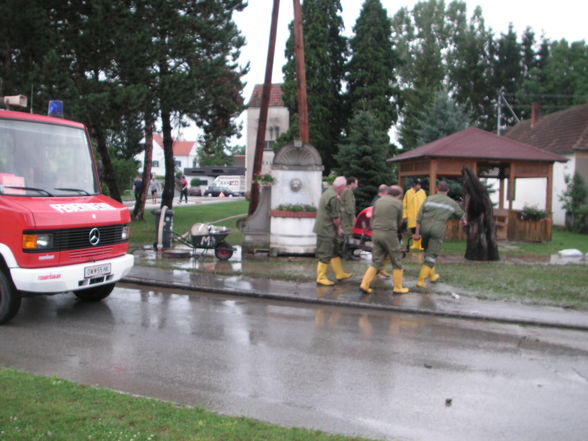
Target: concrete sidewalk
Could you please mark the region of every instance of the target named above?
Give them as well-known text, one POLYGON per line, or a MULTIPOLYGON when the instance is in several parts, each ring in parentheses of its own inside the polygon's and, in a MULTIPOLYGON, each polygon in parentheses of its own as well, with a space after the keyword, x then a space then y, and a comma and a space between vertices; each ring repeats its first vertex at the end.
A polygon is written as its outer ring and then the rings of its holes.
POLYGON ((221 276, 211 272, 195 272, 188 269, 165 269, 139 265, 134 266, 129 275, 123 279, 123 283, 128 283, 173 289, 266 299, 276 301, 301 302, 315 304, 345 307, 352 307, 417 314, 423 314, 465 319, 482 320, 514 324, 552 327, 575 330, 588 331, 588 311, 581 311, 557 307, 529 305, 512 302, 477 299, 463 296, 412 292, 402 295, 392 295, 390 290, 376 290, 373 294, 367 295, 360 292, 357 281, 341 282, 332 287, 319 286, 314 283, 277 280, 240 276, 221 276))

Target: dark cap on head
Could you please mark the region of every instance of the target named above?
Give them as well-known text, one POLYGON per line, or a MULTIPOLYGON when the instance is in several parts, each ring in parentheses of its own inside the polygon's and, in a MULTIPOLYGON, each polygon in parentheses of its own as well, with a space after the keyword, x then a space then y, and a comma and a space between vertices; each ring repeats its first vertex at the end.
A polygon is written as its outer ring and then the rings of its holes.
POLYGON ((422 185, 422 180, 419 178, 417 178, 413 180, 412 185, 413 187, 417 185, 422 185))

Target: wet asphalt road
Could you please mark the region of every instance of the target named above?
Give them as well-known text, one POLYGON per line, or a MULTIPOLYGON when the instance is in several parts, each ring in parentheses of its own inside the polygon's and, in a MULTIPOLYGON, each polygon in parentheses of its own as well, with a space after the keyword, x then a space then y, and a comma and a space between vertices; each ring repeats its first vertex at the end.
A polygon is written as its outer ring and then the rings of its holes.
POLYGON ((20 314, 7 326, 0 327, 0 366, 16 368, 33 373, 60 376, 74 381, 206 408, 223 414, 242 415, 274 423, 384 439, 417 440, 552 440, 585 441, 588 431, 588 338, 585 332, 497 324, 345 308, 313 306, 150 290, 128 286, 116 289, 106 301, 98 304, 82 304, 71 295, 25 299, 20 314))

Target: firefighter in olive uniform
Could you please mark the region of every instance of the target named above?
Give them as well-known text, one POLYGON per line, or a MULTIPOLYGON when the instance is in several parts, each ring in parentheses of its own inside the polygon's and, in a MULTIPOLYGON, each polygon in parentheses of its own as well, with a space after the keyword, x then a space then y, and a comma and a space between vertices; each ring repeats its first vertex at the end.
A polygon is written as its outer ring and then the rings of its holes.
POLYGON ((340 223, 340 196, 346 187, 346 181, 345 177, 341 176, 335 179, 332 186, 325 190, 321 196, 316 219, 313 231, 317 234, 317 239, 316 256, 318 260, 317 267, 317 284, 329 286, 335 283, 327 278, 327 272, 329 263, 333 269, 337 280, 343 280, 353 276, 342 269, 340 239, 343 233, 340 223))
MULTIPOLYGON (((417 215, 421 206, 427 198, 425 191, 421 187, 421 180, 417 178, 412 181, 412 187, 408 190, 406 192, 403 199, 403 217, 407 223, 407 227, 413 235, 415 232, 417 215)), ((412 244, 410 248, 412 250, 423 251, 421 240, 413 240, 412 244)))
POLYGON ((359 288, 366 293, 370 293, 374 291, 369 287, 372 281, 379 271, 383 269, 384 264, 387 259, 391 261, 393 268, 393 292, 396 294, 403 294, 408 292, 408 288, 403 287, 403 270, 401 262, 401 249, 398 234, 398 230, 402 222, 403 209, 401 200, 402 198, 402 189, 398 186, 391 186, 389 190, 389 194, 382 197, 377 200, 374 206, 371 224, 372 228, 372 263, 368 268, 363 278, 359 288))
POLYGON ((341 212, 340 214, 341 226, 343 230, 343 238, 341 246, 342 248, 342 254, 345 260, 358 260, 358 258, 354 256, 349 246, 349 242, 352 234, 352 230, 355 223, 356 215, 356 203, 354 191, 358 186, 358 180, 354 177, 347 177, 347 185, 340 198, 340 208, 341 212))
POLYGON ((464 216, 464 212, 460 205, 447 195, 449 188, 447 182, 442 181, 438 185, 438 193, 428 197, 420 209, 417 217, 416 230, 413 236, 414 240, 418 240, 422 238, 422 242, 425 250, 424 264, 422 266, 418 277, 417 286, 422 288, 426 287, 426 279, 429 278, 431 282, 437 282, 440 276, 436 273, 435 268, 436 260, 441 250, 447 221, 452 217, 462 218, 462 225, 465 224, 464 216))

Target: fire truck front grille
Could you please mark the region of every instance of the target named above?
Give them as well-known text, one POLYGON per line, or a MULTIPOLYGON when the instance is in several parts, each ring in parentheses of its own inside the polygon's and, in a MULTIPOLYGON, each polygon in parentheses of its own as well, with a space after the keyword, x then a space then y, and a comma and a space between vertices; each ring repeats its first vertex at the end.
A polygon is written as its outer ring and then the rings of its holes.
POLYGON ((114 245, 126 242, 128 241, 121 239, 122 234, 122 230, 125 225, 118 224, 114 225, 70 229, 33 231, 25 231, 25 233, 32 233, 36 234, 49 233, 53 234, 53 245, 51 249, 25 250, 27 252, 56 252, 74 250, 89 249, 88 253, 94 252, 93 249, 114 245))
POLYGON ((87 258, 96 259, 100 259, 104 257, 112 256, 113 251, 112 247, 101 247, 97 248, 71 251, 68 253, 70 259, 89 259, 87 258))

